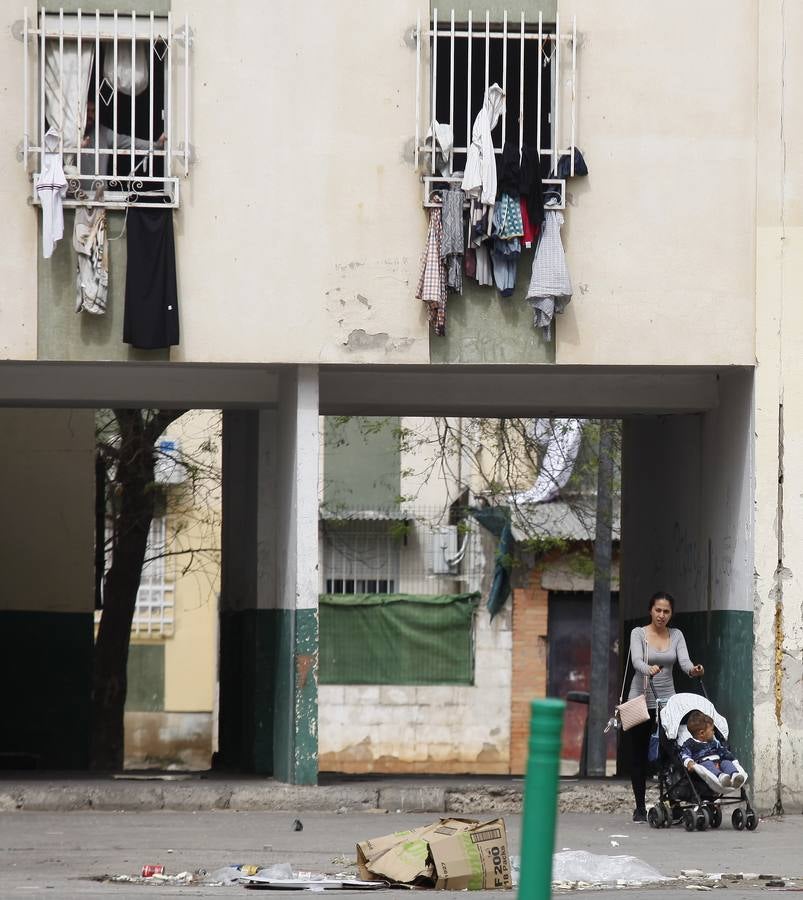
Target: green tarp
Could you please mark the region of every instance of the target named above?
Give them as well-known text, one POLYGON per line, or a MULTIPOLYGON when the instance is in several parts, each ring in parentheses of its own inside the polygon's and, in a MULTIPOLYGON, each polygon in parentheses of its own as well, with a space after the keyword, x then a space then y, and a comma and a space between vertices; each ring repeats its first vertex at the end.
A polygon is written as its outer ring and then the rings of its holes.
POLYGON ((473 614, 480 594, 460 594, 431 596, 403 594, 360 594, 356 595, 322 595, 319 599, 320 630, 319 645, 319 683, 324 684, 419 685, 426 684, 473 684, 473 614))

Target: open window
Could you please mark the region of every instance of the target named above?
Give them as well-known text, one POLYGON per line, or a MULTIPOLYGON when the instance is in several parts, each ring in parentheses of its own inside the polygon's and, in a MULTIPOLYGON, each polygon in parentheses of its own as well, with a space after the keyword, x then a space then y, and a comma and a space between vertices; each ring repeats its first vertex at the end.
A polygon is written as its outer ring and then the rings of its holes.
POLYGON ((569 174, 574 176, 574 152, 576 137, 576 109, 577 41, 576 20, 572 20, 568 29, 557 16, 554 23, 545 23, 540 12, 537 19, 528 19, 524 13, 513 19, 505 11, 501 20, 491 18, 489 11, 476 20, 469 11, 467 21, 456 20, 454 10, 443 16, 435 9, 429 22, 422 26, 420 18, 417 27, 416 64, 416 103, 415 166, 423 168, 425 206, 433 182, 460 181, 454 174, 463 170, 472 135, 473 122, 491 85, 498 84, 505 94, 505 109, 492 133, 495 154, 501 155, 504 144, 510 140, 537 149, 544 183, 556 185, 565 200, 565 178, 555 178, 559 158, 568 156, 569 174), (451 133, 453 148, 444 165, 435 134, 445 124, 451 133))
POLYGON ((25 14, 19 30, 24 49, 24 125, 21 157, 28 173, 43 171, 46 150, 59 152, 69 188, 65 205, 85 204, 123 207, 133 204, 178 207, 180 179, 188 175, 190 159, 189 120, 189 75, 191 36, 187 19, 177 29, 171 14, 82 14, 48 13, 41 9, 34 27, 25 14))

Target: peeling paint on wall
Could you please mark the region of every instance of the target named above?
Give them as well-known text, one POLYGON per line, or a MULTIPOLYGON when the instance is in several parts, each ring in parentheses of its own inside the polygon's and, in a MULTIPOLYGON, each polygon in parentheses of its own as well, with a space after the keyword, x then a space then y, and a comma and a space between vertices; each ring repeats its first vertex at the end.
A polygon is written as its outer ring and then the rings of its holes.
POLYGON ((351 331, 348 337, 343 343, 349 350, 379 350, 386 347, 389 339, 389 334, 386 332, 371 334, 362 329, 356 329, 351 331))

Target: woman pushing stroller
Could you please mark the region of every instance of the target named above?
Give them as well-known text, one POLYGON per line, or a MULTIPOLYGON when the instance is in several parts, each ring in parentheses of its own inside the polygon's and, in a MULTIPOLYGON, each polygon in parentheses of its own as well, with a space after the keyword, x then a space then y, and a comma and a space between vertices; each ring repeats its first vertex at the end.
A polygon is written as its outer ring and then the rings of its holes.
POLYGON ((633 822, 647 822, 645 799, 649 741, 656 724, 656 702, 668 699, 675 694, 673 668, 676 662, 689 677, 701 677, 704 673, 704 667, 691 661, 683 634, 679 629, 668 627, 674 612, 674 598, 668 592, 657 592, 649 600, 650 624, 632 629, 630 643, 630 656, 635 673, 632 680, 628 700, 644 693, 650 719, 630 729, 627 733, 629 739, 631 762, 631 780, 635 803, 633 822), (652 686, 647 685, 651 676, 652 686))

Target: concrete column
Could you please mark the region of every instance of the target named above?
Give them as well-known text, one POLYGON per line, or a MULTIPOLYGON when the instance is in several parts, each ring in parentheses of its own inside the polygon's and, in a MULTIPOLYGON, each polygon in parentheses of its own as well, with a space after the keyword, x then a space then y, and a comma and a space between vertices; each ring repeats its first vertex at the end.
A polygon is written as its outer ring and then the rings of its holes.
POLYGON ((803 123, 799 117, 801 79, 803 71, 803 8, 796 4, 758 4, 757 22, 759 45, 757 67, 756 251, 755 520, 755 589, 754 660, 755 758, 762 763, 755 772, 754 788, 759 806, 782 812, 800 811, 803 806, 803 707, 800 701, 803 678, 803 413, 803 308, 800 302, 803 285, 803 173, 796 163, 803 149, 803 123))
POLYGON ((318 481, 318 384, 316 367, 300 367, 282 374, 278 408, 224 413, 223 470, 223 549, 221 605, 220 763, 225 766, 268 774, 292 783, 314 783, 317 778, 317 709, 318 481))
POLYGON ((275 773, 278 778, 293 783, 311 784, 317 781, 317 706, 318 578, 319 422, 317 366, 300 366, 295 371, 281 375, 275 484, 277 537, 277 569, 276 613, 282 637, 279 643, 280 660, 276 702, 276 745, 275 773))
POLYGON ((0 747, 7 767, 34 767, 42 769, 79 769, 88 767, 93 634, 94 580, 94 493, 95 426, 93 410, 5 409, 0 410, 0 571, 3 575, 0 590, 0 682, 3 696, 0 747))

